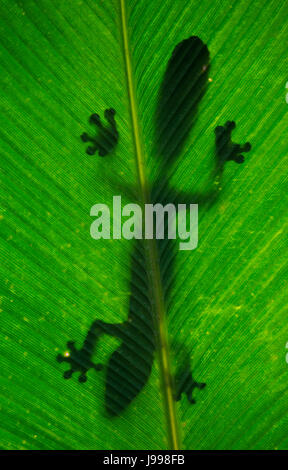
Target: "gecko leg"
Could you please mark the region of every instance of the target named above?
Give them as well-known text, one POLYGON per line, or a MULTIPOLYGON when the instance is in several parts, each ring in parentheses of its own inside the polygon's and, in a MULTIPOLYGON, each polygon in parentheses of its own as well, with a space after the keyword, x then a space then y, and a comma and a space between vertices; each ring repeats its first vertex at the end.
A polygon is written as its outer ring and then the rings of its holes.
POLYGON ((74 341, 67 341, 67 350, 64 355, 58 354, 56 359, 60 363, 65 362, 70 364, 70 369, 64 372, 63 377, 66 379, 70 379, 75 372, 80 372, 79 379, 78 377, 79 382, 83 383, 87 381, 87 375, 88 370, 93 369, 98 372, 103 368, 102 364, 93 362, 92 358, 97 341, 100 336, 107 333, 108 335, 123 338, 123 330, 125 329, 126 323, 116 324, 110 324, 97 320, 91 324, 91 326, 80 349, 76 349, 74 341))

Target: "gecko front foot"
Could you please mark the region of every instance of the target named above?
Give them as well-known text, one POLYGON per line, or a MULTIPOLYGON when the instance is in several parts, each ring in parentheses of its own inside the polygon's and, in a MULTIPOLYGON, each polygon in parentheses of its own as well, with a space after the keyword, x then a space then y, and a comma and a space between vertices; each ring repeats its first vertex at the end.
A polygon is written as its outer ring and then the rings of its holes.
POLYGON ((215 137, 216 149, 216 153, 220 164, 223 165, 227 161, 232 160, 239 164, 244 162, 244 157, 242 153, 251 151, 251 145, 248 141, 243 145, 237 144, 231 141, 231 134, 236 125, 235 121, 227 121, 224 126, 216 126, 215 131, 216 139, 215 137))
POLYGON ((204 383, 197 382, 193 379, 192 374, 190 368, 188 368, 185 372, 177 375, 175 383, 176 387, 175 400, 178 401, 181 399, 182 393, 186 394, 186 395, 188 399, 191 404, 195 404, 196 402, 194 398, 193 397, 193 391, 197 388, 201 390, 205 388, 206 384, 204 383))
POLYGON ((97 371, 102 370, 103 367, 102 364, 94 364, 91 360, 91 353, 88 348, 82 347, 81 349, 77 350, 73 341, 68 341, 67 344, 68 351, 65 352, 64 355, 58 354, 57 357, 57 361, 61 363, 66 362, 70 364, 70 369, 64 372, 63 376, 66 380, 72 377, 73 373, 80 372, 78 380, 79 382, 83 383, 87 381, 87 375, 88 370, 92 368, 97 371))
POLYGON ((105 110, 104 115, 108 123, 108 126, 104 126, 101 121, 99 114, 94 113, 90 116, 89 120, 90 124, 94 124, 98 129, 98 135, 94 137, 85 132, 80 136, 83 142, 89 142, 93 143, 86 148, 86 153, 90 155, 94 155, 98 151, 99 156, 104 156, 111 152, 117 144, 119 135, 117 130, 115 118, 116 111, 111 108, 105 110))

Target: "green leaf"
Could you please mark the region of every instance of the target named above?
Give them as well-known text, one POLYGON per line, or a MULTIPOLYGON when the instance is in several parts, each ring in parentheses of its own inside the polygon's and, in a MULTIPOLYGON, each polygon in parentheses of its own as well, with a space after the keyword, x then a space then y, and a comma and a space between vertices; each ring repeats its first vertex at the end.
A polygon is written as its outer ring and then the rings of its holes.
POLYGON ((288 444, 286 428, 288 367, 285 358, 288 336, 285 295, 287 284, 286 252, 287 206, 286 176, 287 158, 285 135, 287 124, 286 81, 287 8, 285 0, 265 2, 229 1, 91 0, 69 2, 52 0, 3 0, 0 7, 1 105, 0 137, 2 158, 0 255, 1 299, 0 401, 1 411, 0 445, 1 449, 286 449, 288 444), (121 194, 122 203, 179 202, 199 203, 199 246, 193 251, 179 251, 178 242, 148 240, 143 244, 124 239, 94 240, 90 235, 90 207, 101 202, 112 208, 112 197, 121 194), (96 133, 88 117, 97 112, 105 124, 104 110, 114 109, 117 129, 101 131, 105 157, 85 153, 91 143, 81 142, 80 135, 96 133), (237 126, 232 135, 233 142, 253 144, 243 164, 215 160, 238 157, 226 138, 215 148, 215 128, 233 120, 237 126), (90 350, 93 364, 103 363, 104 370, 88 370, 86 383, 78 382, 78 373, 64 381, 65 366, 55 360, 61 356, 85 367, 90 350), (183 392, 175 402, 175 383, 186 376, 189 384, 190 368, 194 379, 207 387, 193 390, 193 405, 183 392), (194 56, 195 42, 188 53, 182 41, 192 37, 201 38, 201 53, 194 56), (66 350, 67 341, 75 341, 76 352, 66 350), (181 64, 173 65, 172 52, 180 44, 174 53, 181 64), (201 64, 204 68, 194 84, 201 64))

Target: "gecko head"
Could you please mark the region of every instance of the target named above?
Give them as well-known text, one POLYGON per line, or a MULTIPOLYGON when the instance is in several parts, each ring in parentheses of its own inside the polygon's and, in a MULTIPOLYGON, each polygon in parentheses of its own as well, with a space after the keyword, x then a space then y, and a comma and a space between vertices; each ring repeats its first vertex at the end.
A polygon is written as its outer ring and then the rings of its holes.
POLYGON ((156 150, 156 154, 162 158, 165 167, 176 159, 181 153, 186 140, 197 116, 198 105, 205 92, 206 86, 208 83, 209 61, 209 53, 207 45, 197 36, 192 36, 185 39, 176 45, 168 62, 159 94, 156 113, 156 136, 155 140, 156 150))

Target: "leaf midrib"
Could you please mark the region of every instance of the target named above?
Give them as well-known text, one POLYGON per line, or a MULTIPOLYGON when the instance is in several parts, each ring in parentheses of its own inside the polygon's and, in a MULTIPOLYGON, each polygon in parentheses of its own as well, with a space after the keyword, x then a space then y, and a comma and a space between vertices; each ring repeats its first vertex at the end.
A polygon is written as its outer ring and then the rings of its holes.
MULTIPOLYGON (((168 341, 165 306, 160 270, 157 246, 154 239, 145 241, 146 246, 145 253, 150 279, 155 322, 157 328, 158 348, 161 378, 163 391, 162 397, 163 397, 167 426, 168 444, 173 450, 177 450, 181 448, 180 443, 178 423, 173 395, 172 379, 168 341)), ((127 85, 129 100, 137 169, 139 181, 141 201, 142 205, 149 204, 151 199, 145 168, 145 154, 141 136, 141 131, 138 118, 137 103, 130 52, 127 19, 126 0, 120 0, 121 27, 123 51, 126 73, 127 85)))

